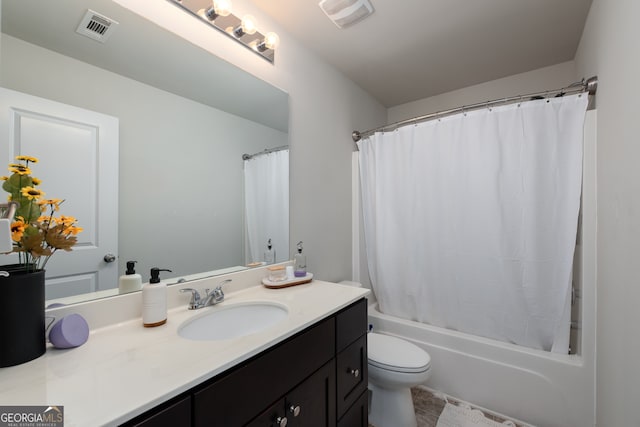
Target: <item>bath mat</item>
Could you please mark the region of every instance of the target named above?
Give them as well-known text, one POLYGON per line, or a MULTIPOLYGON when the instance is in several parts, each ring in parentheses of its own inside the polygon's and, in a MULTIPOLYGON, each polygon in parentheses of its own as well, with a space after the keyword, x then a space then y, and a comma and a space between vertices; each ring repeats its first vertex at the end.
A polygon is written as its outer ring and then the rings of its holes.
POLYGON ((436 427, 506 427, 504 426, 515 427, 514 423, 510 421, 505 421, 504 423, 500 423, 487 418, 484 415, 480 410, 472 409, 466 405, 460 406, 454 405, 447 402, 437 422, 436 427))

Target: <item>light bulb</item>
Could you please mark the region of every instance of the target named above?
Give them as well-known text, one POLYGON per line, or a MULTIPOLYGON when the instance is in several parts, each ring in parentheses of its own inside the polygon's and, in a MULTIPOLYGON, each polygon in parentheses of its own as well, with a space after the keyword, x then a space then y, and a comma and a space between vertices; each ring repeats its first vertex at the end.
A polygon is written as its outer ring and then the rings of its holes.
POLYGON ((264 44, 266 48, 275 50, 278 47, 280 40, 278 35, 274 32, 268 32, 265 36, 264 40, 264 44))
POLYGON ((279 44, 279 36, 274 32, 267 33, 262 41, 254 46, 254 50, 255 49, 260 52, 263 52, 269 49, 275 50, 279 44))
POLYGON ((245 15, 242 20, 241 25, 242 30, 243 34, 247 34, 250 35, 254 34, 257 30, 256 22, 255 18, 251 15, 245 15))
POLYGON ((213 7, 214 9, 216 14, 220 16, 227 16, 231 14, 232 4, 231 5, 231 0, 213 0, 213 7))

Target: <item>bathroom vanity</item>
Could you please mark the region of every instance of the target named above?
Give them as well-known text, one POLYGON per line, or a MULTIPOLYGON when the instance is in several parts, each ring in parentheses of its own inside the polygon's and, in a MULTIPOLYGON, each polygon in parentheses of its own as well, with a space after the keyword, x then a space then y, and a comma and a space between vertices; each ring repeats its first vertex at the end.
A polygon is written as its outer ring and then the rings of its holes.
MULTIPOLYGON (((187 310, 188 295, 179 293, 183 285, 169 286, 169 315, 167 325, 143 329, 140 317, 117 318, 120 312, 139 307, 140 295, 132 294, 101 302, 115 320, 96 326, 90 318, 91 334, 88 342, 79 348, 66 350, 48 348, 45 355, 33 361, 14 367, 0 369, 0 401, 4 405, 58 405, 64 407, 65 427, 106 425, 149 426, 302 426, 367 426, 367 327, 366 290, 315 280, 309 284, 274 290, 258 285, 262 273, 256 270, 254 277, 242 272, 236 274, 223 303, 198 310, 187 310), (280 304, 288 308, 286 319, 259 332, 232 339, 203 341, 185 339, 178 334, 181 325, 208 311, 254 302, 280 304)), ((200 289, 212 287, 226 276, 186 284, 200 289)), ((86 316, 81 306, 70 306, 67 310, 74 309, 86 316)))
POLYGON ((210 380, 128 422, 126 426, 208 426, 212 425, 229 426, 332 426, 367 427, 367 408, 366 299, 361 299, 345 309, 318 322, 303 331, 210 380))

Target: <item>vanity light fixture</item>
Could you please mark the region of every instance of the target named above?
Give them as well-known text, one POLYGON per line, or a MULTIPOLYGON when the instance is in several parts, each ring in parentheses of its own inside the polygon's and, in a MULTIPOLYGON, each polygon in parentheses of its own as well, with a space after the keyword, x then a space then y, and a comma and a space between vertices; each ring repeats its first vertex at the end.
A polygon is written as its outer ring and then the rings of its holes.
POLYGON ((167 0, 169 1, 182 9, 197 17, 204 22, 230 37, 270 62, 274 63, 275 50, 279 43, 279 38, 277 34, 273 32, 263 34, 258 31, 255 18, 251 15, 246 15, 241 19, 236 16, 232 13, 232 9, 231 0, 167 0))
POLYGON ((246 34, 251 35, 255 34, 257 30, 256 22, 255 18, 251 15, 246 15, 242 18, 241 25, 234 29, 233 33, 235 37, 239 38, 246 34))
POLYGON ((231 0, 213 0, 211 7, 204 12, 204 14, 209 21, 213 21, 219 16, 229 16, 231 13, 231 0))
POLYGON ((258 51, 263 52, 268 49, 274 50, 278 47, 279 43, 279 36, 274 32, 267 33, 262 41, 256 47, 258 51))

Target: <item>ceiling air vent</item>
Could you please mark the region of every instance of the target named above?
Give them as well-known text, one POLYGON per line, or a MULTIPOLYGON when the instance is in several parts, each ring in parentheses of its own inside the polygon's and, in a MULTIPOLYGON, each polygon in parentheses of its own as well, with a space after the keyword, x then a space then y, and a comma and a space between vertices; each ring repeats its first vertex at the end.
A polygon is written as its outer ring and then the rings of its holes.
POLYGON ((118 24, 118 22, 105 16, 95 12, 89 9, 82 20, 76 31, 78 33, 103 43, 108 39, 118 24))
POLYGON ((345 28, 360 21, 369 16, 375 11, 369 0, 322 0, 318 3, 320 7, 330 20, 339 28, 345 28))

